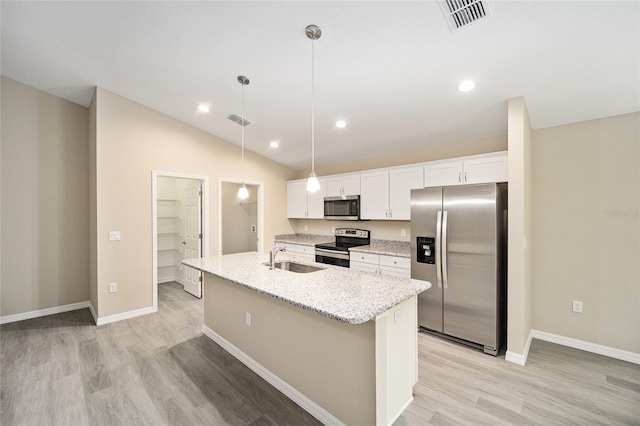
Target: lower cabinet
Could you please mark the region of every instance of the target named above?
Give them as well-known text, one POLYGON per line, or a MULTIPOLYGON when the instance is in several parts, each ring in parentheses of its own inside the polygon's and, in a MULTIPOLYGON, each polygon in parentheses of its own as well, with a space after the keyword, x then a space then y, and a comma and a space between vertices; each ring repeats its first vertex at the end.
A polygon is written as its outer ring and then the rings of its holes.
POLYGON ((370 253, 356 252, 350 252, 350 269, 379 273, 387 275, 391 275, 406 278, 411 278, 411 263, 410 258, 386 255, 382 255, 370 253))
POLYGON ((315 247, 313 246, 304 245, 288 243, 276 242, 280 247, 286 248, 286 256, 288 259, 301 261, 304 262, 315 262, 315 247))

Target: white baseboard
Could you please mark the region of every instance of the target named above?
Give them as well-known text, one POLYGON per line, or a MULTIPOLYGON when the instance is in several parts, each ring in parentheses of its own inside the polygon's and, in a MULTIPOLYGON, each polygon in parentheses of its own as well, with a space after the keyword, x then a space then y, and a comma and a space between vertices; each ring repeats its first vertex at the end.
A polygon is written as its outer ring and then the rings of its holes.
POLYGON ((203 334, 218 344, 228 352, 265 380, 306 411, 325 425, 330 425, 343 426, 345 424, 300 392, 250 357, 238 348, 211 329, 204 325, 202 328, 203 334))
POLYGON ((532 333, 530 332, 522 355, 515 352, 507 351, 505 355, 505 360, 514 363, 524 366, 526 362, 532 341, 532 333))
POLYGON ((82 302, 76 303, 66 305, 36 310, 18 314, 9 315, 0 317, 0 324, 4 324, 51 315, 71 311, 87 308, 89 307, 89 301, 82 302))
POLYGON ((148 307, 132 311, 125 312, 104 317, 96 318, 96 325, 98 326, 119 321, 136 317, 156 312, 157 310, 152 307, 148 307))
POLYGON ((640 364, 640 354, 622 350, 584 341, 537 330, 531 330, 531 336, 534 338, 589 352, 629 362, 636 364, 640 364))
POLYGON ((184 279, 180 277, 176 276, 174 276, 170 277, 158 278, 158 284, 160 284, 172 282, 176 282, 184 286, 185 284, 184 279))

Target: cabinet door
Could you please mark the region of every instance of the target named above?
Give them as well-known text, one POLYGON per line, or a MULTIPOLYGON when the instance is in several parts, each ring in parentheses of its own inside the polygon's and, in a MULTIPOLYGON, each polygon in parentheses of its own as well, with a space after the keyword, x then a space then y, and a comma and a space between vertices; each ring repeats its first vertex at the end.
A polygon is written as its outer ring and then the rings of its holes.
POLYGON ((361 219, 388 219, 389 193, 389 171, 383 171, 381 172, 361 173, 361 219))
POLYGON ((306 192, 306 179, 305 182, 305 190, 307 198, 307 211, 308 213, 307 218, 314 219, 324 219, 324 199, 326 192, 327 181, 326 178, 319 178, 320 186, 320 190, 314 193, 306 192))
POLYGON ((287 218, 307 218, 307 194, 306 187, 307 181, 305 180, 287 181, 287 218))
POLYGON ((463 180, 465 184, 483 183, 506 182, 508 181, 508 170, 507 155, 500 155, 500 156, 464 161, 464 173, 463 180))
POLYGON ((338 196, 342 195, 343 183, 343 179, 340 175, 336 177, 328 177, 326 180, 327 183, 326 188, 326 196, 330 197, 333 196, 338 196))
POLYGON ((463 165, 461 161, 444 161, 429 164, 429 163, 424 166, 424 187, 432 187, 456 185, 462 184, 463 165))
POLYGON ((418 189, 423 188, 423 167, 412 167, 393 170, 389 172, 389 218, 393 220, 410 220, 410 193, 411 189, 418 189))
POLYGON ((361 186, 360 175, 358 174, 356 175, 343 176, 343 189, 344 195, 361 195, 361 186))

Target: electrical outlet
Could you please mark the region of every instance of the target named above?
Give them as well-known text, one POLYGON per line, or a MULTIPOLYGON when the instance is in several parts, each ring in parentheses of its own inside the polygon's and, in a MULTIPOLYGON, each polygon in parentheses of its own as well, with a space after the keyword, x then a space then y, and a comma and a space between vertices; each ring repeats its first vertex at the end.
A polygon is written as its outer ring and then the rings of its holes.
POLYGON ((108 236, 109 241, 120 241, 121 237, 120 231, 109 231, 108 236))
POLYGON ((307 231, 308 229, 308 225, 304 225, 304 231, 307 231))
POLYGON ((247 326, 251 326, 251 314, 248 312, 246 312, 245 317, 246 324, 247 326))
POLYGON ((583 311, 583 302, 574 300, 572 304, 572 311, 576 313, 582 313, 583 311))
POLYGON ((109 286, 109 293, 116 293, 117 291, 117 283, 110 283, 109 286))
POLYGON ((401 229, 400 231, 400 235, 403 237, 407 236, 406 235, 406 229, 401 229))

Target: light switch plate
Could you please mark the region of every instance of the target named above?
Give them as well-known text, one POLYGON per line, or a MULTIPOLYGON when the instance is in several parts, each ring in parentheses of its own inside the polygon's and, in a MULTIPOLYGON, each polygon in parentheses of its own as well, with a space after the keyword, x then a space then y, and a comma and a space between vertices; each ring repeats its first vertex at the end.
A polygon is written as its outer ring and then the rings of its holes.
POLYGON ((121 237, 120 231, 109 231, 108 238, 109 236, 109 241, 120 241, 121 237))

